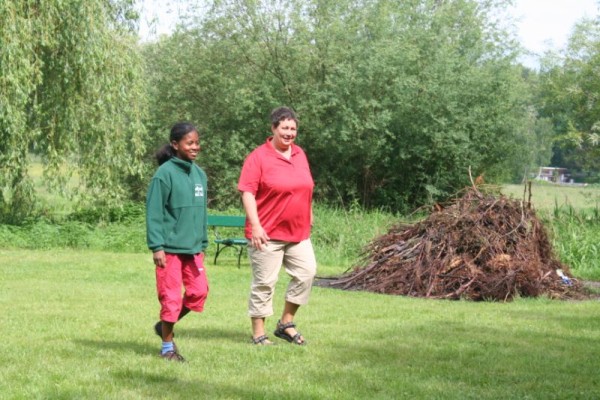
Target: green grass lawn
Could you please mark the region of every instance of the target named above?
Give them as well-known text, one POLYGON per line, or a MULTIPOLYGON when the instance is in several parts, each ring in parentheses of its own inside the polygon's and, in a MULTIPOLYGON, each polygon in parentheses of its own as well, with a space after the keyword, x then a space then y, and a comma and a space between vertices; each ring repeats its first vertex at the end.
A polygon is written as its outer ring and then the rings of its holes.
MULTIPOLYGON (((571 207, 577 210, 592 209, 600 206, 600 188, 597 184, 584 187, 580 186, 558 185, 541 182, 533 181, 531 191, 531 202, 537 210, 553 211, 557 208, 571 207)), ((524 199, 524 185, 513 185, 502 185, 502 191, 504 194, 520 200, 524 199)), ((529 200, 529 192, 526 193, 525 200, 529 200)))
MULTIPOLYGON (((73 211, 74 202, 48 189, 46 180, 43 175, 43 166, 39 161, 35 161, 30 164, 28 172, 33 181, 35 191, 37 195, 38 205, 41 208, 56 215, 66 215, 73 211)), ((78 183, 78 177, 76 176, 71 177, 65 187, 62 188, 68 191, 74 189, 78 183)))
MULTIPOLYGON (((440 301, 314 288, 310 304, 300 310, 296 321, 308 341, 308 347, 293 346, 276 338, 278 346, 260 347, 249 345, 250 329, 246 306, 250 277, 247 261, 238 270, 234 257, 219 259, 219 266, 213 266, 210 257, 207 265, 211 291, 203 314, 191 314, 176 327, 176 340, 182 354, 190 361, 184 364, 171 363, 157 357, 160 341, 152 330, 158 314, 153 267, 150 254, 115 253, 74 250, 48 251, 0 250, 0 269, 2 326, 0 392, 1 399, 342 399, 600 399, 600 301, 594 300, 580 302, 522 299, 509 303, 440 301)), ((281 280, 276 292, 276 311, 281 309, 286 279, 281 280)), ((267 321, 272 331, 276 316, 267 321)))

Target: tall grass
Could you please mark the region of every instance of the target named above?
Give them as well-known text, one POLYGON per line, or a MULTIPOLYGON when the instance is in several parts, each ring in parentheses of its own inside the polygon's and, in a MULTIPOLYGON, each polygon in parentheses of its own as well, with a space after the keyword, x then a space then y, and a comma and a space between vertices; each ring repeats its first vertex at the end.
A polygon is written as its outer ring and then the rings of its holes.
POLYGON ((323 276, 343 272, 342 268, 350 268, 358 263, 365 247, 368 242, 387 231, 393 224, 400 221, 400 217, 381 211, 364 212, 356 209, 346 210, 321 206, 315 206, 315 222, 312 233, 312 240, 319 265, 319 274, 323 276))
POLYGON ((556 206, 552 213, 542 212, 550 231, 554 250, 562 262, 570 266, 572 272, 579 278, 596 281, 600 280, 600 208, 577 210, 571 206, 556 206))

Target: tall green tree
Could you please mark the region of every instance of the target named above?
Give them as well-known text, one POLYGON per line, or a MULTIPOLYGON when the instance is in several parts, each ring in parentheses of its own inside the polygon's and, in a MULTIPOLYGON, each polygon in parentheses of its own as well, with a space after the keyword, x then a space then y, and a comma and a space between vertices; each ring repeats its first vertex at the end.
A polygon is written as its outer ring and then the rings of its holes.
MULTIPOLYGON (((300 116, 299 143, 307 150, 317 185, 317 197, 333 202, 403 210, 451 195, 469 181, 469 167, 477 174, 484 173, 488 180, 506 179, 520 159, 531 156, 529 150, 522 147, 525 123, 530 117, 520 68, 515 65, 517 48, 509 33, 494 23, 493 13, 508 2, 463 0, 403 0, 220 0, 211 2, 211 7, 195 25, 195 29, 184 29, 152 46, 149 58, 162 99, 169 98, 170 106, 160 105, 156 121, 164 121, 177 112, 205 124, 207 146, 205 158, 209 171, 223 159, 228 159, 227 181, 219 181, 222 168, 214 168, 213 187, 232 189, 244 155, 253 147, 263 142, 268 134, 267 114, 275 105, 286 104, 296 109, 300 116)), ((235 191, 223 191, 218 202, 237 199, 235 191)))
POLYGON ((1 217, 6 221, 17 221, 31 213, 34 202, 34 194, 28 172, 31 154, 36 154, 43 163, 45 181, 51 189, 66 192, 68 180, 74 176, 79 183, 78 189, 70 194, 102 204, 111 204, 128 196, 125 182, 140 174, 145 145, 142 121, 145 111, 143 64, 137 46, 133 0, 70 1, 4 0, 0 2, 0 179, 1 217))
POLYGON ((540 114, 551 120, 555 130, 553 165, 569 168, 575 172, 595 176, 596 180, 600 179, 600 97, 600 88, 600 20, 596 19, 584 19, 576 25, 565 50, 558 54, 547 54, 542 65, 540 92, 540 114))

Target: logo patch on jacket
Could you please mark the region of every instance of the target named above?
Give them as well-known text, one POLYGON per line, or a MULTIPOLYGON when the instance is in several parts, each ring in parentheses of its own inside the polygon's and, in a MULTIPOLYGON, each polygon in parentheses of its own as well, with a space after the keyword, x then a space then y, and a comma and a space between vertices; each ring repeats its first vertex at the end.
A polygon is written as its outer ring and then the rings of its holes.
POLYGON ((195 197, 203 197, 204 195, 204 190, 202 185, 200 184, 195 184, 195 197))

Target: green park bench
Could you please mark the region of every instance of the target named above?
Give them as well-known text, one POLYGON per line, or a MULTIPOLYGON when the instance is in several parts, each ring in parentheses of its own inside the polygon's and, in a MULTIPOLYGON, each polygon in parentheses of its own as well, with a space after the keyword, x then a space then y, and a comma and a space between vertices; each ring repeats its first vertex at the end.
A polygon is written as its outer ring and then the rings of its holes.
MULTIPOLYGON (((230 237, 222 236, 222 232, 219 231, 219 228, 244 228, 246 217, 244 216, 208 215, 208 226, 213 228, 215 236, 214 243, 218 246, 214 258, 214 264, 216 265, 218 257, 225 248, 238 248, 238 268, 240 268, 241 258, 243 252, 247 245, 247 239, 243 235, 238 237, 230 237)), ((232 230, 227 229, 228 232, 232 230)))

